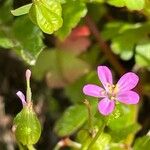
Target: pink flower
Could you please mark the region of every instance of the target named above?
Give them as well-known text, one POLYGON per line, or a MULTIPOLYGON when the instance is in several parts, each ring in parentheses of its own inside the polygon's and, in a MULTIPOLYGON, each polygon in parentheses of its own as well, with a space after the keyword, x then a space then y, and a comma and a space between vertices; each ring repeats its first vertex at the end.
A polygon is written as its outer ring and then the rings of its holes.
POLYGON ((121 77, 117 83, 118 84, 113 84, 112 74, 109 68, 105 66, 98 66, 97 70, 98 76, 104 88, 102 88, 99 86, 92 84, 88 84, 83 87, 83 93, 86 95, 95 97, 99 98, 103 98, 99 101, 98 105, 98 109, 100 113, 106 116, 107 115, 111 114, 115 107, 115 102, 118 101, 125 104, 137 104, 139 101, 139 95, 135 92, 131 90, 138 84, 139 78, 135 73, 131 72, 129 72, 125 74, 121 77))

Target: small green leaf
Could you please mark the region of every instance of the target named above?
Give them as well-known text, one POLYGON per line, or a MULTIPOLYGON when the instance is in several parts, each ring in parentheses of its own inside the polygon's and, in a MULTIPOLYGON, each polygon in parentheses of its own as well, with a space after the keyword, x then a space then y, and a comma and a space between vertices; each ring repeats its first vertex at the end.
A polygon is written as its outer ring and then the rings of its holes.
POLYGON ((81 18, 85 16, 87 12, 87 9, 85 3, 77 1, 70 1, 68 2, 63 5, 62 6, 62 13, 63 21, 63 25, 56 33, 56 34, 60 39, 64 39, 67 35, 68 36, 72 29, 73 28, 77 25, 81 18))
POLYGON ((32 3, 25 5, 14 10, 11 10, 11 12, 14 16, 18 16, 23 15, 29 13, 29 11, 32 5, 32 3))
POLYGON ((111 5, 113 5, 117 7, 122 7, 126 6, 128 9, 133 10, 140 10, 144 8, 145 4, 145 0, 135 0, 137 1, 133 0, 108 0, 108 3, 111 5))
POLYGON ((133 10, 139 10, 143 9, 145 4, 145 0, 124 0, 125 4, 126 5, 128 9, 133 10))
POLYGON ((124 0, 108 0, 107 3, 110 3, 108 4, 113 5, 117 7, 123 7, 125 4, 124 0))
POLYGON ((18 54, 21 55, 24 60, 31 65, 34 65, 38 56, 42 50, 43 50, 44 46, 42 39, 43 36, 41 31, 31 22, 27 16, 23 16, 18 18, 17 18, 14 23, 13 26, 12 31, 13 29, 13 35, 16 41, 16 46, 15 50, 17 50, 18 54))
POLYGON ((46 33, 51 34, 55 31, 57 31, 62 25, 63 19, 62 21, 61 14, 62 10, 60 2, 56 0, 35 0, 31 7, 30 11, 29 12, 30 19, 41 28, 42 31, 46 33))
POLYGON ((73 134, 76 130, 80 128, 86 120, 88 115, 86 107, 83 105, 76 105, 69 107, 65 112, 61 118, 56 122, 55 128, 55 132, 60 136, 67 136, 73 134))
POLYGON ((27 107, 24 107, 20 113, 18 113, 14 120, 15 133, 17 140, 23 144, 24 145, 31 145, 35 144, 39 140, 41 133, 41 126, 39 121, 32 109, 27 107))
POLYGON ((148 135, 141 137, 137 139, 136 139, 135 143, 133 147, 134 150, 148 150, 150 146, 150 136, 148 135))

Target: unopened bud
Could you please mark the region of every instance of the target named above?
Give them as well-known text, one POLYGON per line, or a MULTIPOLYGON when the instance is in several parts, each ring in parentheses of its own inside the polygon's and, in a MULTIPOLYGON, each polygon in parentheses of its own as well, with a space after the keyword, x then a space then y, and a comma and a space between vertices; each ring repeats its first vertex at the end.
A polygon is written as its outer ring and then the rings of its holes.
POLYGON ((30 80, 31 74, 31 72, 28 68, 26 71, 26 80, 30 80))

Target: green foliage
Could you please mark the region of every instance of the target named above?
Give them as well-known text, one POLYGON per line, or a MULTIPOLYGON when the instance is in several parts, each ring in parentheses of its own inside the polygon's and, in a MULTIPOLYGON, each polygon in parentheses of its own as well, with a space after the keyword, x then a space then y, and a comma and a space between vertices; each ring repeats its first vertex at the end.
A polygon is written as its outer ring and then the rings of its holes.
POLYGON ((62 6, 62 11, 63 25, 56 33, 56 34, 60 39, 64 39, 67 35, 68 36, 71 31, 71 29, 75 27, 77 25, 81 18, 85 16, 87 12, 86 6, 85 3, 78 1, 68 1, 63 5, 62 6))
POLYGON ((29 13, 29 11, 32 5, 32 3, 25 5, 16 9, 11 11, 11 12, 14 16, 18 16, 23 15, 29 13))
POLYGON ((72 106, 67 109, 66 110, 63 115, 56 123, 55 128, 55 132, 60 136, 68 136, 72 134, 83 125, 87 118, 87 110, 85 106, 83 105, 76 105, 72 106))
POLYGON ((133 10, 140 10, 144 8, 145 4, 145 0, 135 0, 137 1, 133 0, 108 0, 108 3, 117 7, 122 7, 126 6, 128 9, 133 10))
POLYGON ((22 16, 24 17, 17 18, 14 23, 13 26, 12 30, 15 41, 15 49, 20 56, 21 54, 21 56, 25 61, 31 65, 34 65, 38 56, 43 49, 44 47, 42 39, 43 36, 41 31, 35 26, 32 23, 28 18, 27 16, 22 16))
POLYGON ((38 1, 40 0, 35 0, 31 7, 30 11, 29 12, 30 19, 41 28, 42 31, 46 33, 51 34, 55 31, 59 29, 62 25, 62 21, 63 23, 61 16, 62 11, 61 6, 59 1, 55 0, 44 0, 38 1))
POLYGON ((114 53, 118 54, 124 60, 128 60, 132 58, 134 54, 134 48, 135 50, 135 56, 137 65, 141 67, 144 66, 149 66, 149 62, 150 60, 149 55, 149 51, 148 47, 150 40, 148 37, 148 32, 147 32, 150 26, 150 23, 148 22, 142 24, 136 23, 138 24, 129 24, 121 22, 113 22, 115 23, 110 23, 104 27, 103 33, 102 33, 106 40, 107 40, 111 39, 112 43, 111 42, 111 47, 114 53))
POLYGON ((41 133, 41 126, 39 121, 36 116, 36 115, 33 111, 33 110, 27 107, 24 107, 20 113, 15 117, 14 122, 15 133, 17 140, 23 144, 24 145, 31 145, 37 143, 38 139, 39 140, 41 133))

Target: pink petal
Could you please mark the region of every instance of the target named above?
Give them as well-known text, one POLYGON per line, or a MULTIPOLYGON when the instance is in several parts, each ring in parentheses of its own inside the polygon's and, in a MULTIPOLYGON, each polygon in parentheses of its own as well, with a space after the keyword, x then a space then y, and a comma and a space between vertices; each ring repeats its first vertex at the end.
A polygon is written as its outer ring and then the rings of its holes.
POLYGON ((98 76, 101 82, 107 91, 107 85, 109 84, 113 84, 112 74, 109 68, 105 66, 100 66, 97 68, 98 76))
POLYGON ((86 95, 100 98, 101 97, 105 97, 105 94, 102 93, 105 92, 104 89, 96 85, 90 84, 87 85, 86 84, 83 88, 83 93, 86 95))
POLYGON ((139 80, 139 77, 134 73, 130 72, 125 74, 124 74, 119 80, 117 84, 118 86, 118 90, 121 91, 128 91, 134 88, 137 84, 139 80))
POLYGON ((20 99, 22 102, 23 107, 26 103, 25 99, 25 95, 20 91, 19 90, 16 94, 20 99))
POLYGON ((139 96, 136 92, 132 91, 124 91, 126 92, 122 92, 118 94, 117 99, 119 101, 126 104, 137 104, 139 101, 139 96))
POLYGON ((108 98, 105 98, 101 100, 100 101, 98 105, 98 109, 100 113, 106 116, 112 113, 113 109, 114 111, 115 104, 113 100, 109 100, 108 98))

